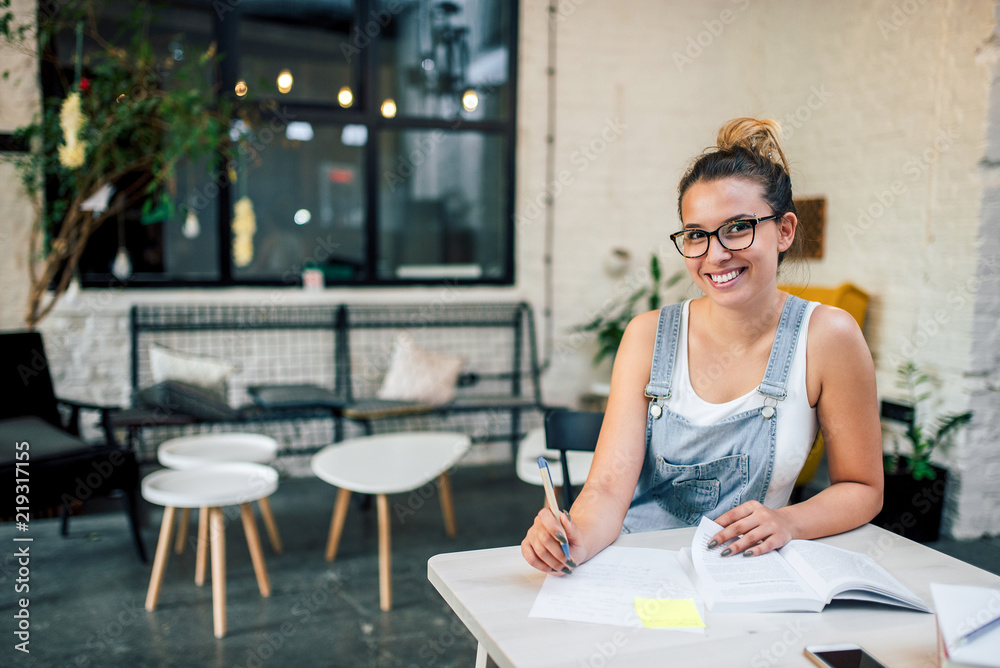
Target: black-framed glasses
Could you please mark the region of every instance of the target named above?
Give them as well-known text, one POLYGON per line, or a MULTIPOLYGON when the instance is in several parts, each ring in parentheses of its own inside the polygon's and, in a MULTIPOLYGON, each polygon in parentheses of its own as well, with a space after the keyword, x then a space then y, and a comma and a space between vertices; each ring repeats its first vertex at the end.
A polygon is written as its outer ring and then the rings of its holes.
POLYGON ((735 220, 728 222, 711 232, 699 229, 687 229, 669 235, 678 250, 685 258, 696 258, 707 254, 711 237, 715 236, 723 248, 732 251, 739 251, 751 247, 755 237, 755 229, 758 224, 779 218, 778 213, 770 216, 757 218, 735 220))

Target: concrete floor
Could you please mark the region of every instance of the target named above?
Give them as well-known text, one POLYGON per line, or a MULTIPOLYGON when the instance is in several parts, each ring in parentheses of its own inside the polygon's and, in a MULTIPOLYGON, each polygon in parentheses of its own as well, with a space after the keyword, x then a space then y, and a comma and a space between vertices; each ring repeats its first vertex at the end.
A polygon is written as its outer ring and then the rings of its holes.
MULTIPOLYGON (((151 566, 137 561, 122 512, 90 513, 72 520, 68 538, 59 537, 57 520, 34 520, 27 533, 18 533, 11 524, 0 525, 0 543, 5 545, 0 563, 0 616, 4 621, 0 666, 215 666, 219 667, 304 666, 468 667, 474 665, 477 644, 426 579, 426 560, 436 553, 518 544, 542 500, 540 488, 519 482, 507 465, 458 468, 452 475, 459 534, 454 540, 445 537, 437 496, 397 495, 390 500, 394 511, 392 534, 394 610, 382 613, 378 599, 377 534, 375 512, 352 504, 337 560, 329 565, 322 557, 336 490, 313 478, 284 478, 272 502, 286 550, 276 556, 264 537, 264 552, 273 590, 271 598, 260 598, 239 521, 227 525, 228 636, 219 641, 212 636, 211 588, 193 584, 194 554, 190 549, 180 556, 171 554, 157 611, 148 614, 143 607, 151 566), (13 649, 15 598, 30 598, 30 656, 13 649), (12 539, 30 535, 30 593, 13 594, 18 576, 12 539)), ((1000 538, 969 542, 941 541, 933 547, 1000 574, 1000 538)), ((145 540, 152 556, 161 514, 160 507, 146 506, 145 540)))

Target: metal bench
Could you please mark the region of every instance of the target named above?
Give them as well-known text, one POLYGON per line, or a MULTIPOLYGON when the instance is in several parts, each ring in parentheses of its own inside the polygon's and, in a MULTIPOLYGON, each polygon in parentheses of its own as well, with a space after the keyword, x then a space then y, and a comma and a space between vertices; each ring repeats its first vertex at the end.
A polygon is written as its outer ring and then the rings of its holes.
POLYGON ((531 307, 524 303, 440 303, 424 304, 345 304, 333 305, 241 304, 177 304, 135 305, 130 312, 132 394, 154 385, 149 350, 154 343, 176 352, 231 362, 237 367, 228 380, 228 402, 233 414, 219 417, 194 416, 168 406, 136 407, 118 412, 111 421, 147 462, 154 458, 156 445, 168 438, 195 433, 250 430, 268 434, 283 444, 278 456, 310 455, 329 443, 359 435, 415 429, 468 433, 474 443, 509 441, 514 449, 529 427, 541 425, 540 372, 531 307), (404 331, 422 349, 463 358, 453 400, 443 405, 380 399, 376 395, 391 361, 395 336, 404 331))

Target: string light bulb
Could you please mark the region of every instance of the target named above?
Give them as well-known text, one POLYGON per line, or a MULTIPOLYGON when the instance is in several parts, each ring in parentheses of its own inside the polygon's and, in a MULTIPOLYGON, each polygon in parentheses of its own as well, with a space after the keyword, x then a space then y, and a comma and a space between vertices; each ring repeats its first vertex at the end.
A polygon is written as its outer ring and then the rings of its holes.
POLYGON ((242 97, 246 95, 248 91, 248 88, 246 82, 241 80, 235 86, 235 92, 237 96, 242 97))
POLYGON ((462 96, 462 104, 465 111, 470 112, 474 111, 479 106, 479 98, 477 92, 473 89, 467 89, 462 96))
POLYGON ((338 91, 337 100, 341 107, 348 108, 352 106, 353 102, 353 92, 349 86, 344 86, 338 91))
POLYGON ((392 98, 388 98, 381 104, 381 112, 384 118, 391 118, 395 117, 397 110, 396 104, 392 98))
POLYGON ((292 88, 294 79, 289 69, 283 69, 279 74, 276 81, 279 92, 286 95, 292 88))

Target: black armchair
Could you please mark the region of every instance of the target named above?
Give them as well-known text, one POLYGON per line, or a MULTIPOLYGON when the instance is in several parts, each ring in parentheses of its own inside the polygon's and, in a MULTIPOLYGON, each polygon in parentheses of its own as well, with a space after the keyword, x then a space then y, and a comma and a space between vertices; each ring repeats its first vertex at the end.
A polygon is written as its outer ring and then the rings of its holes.
POLYGON ((40 509, 61 507, 61 535, 68 535, 69 504, 98 496, 119 495, 129 520, 133 540, 140 559, 145 563, 146 555, 139 529, 138 503, 139 467, 133 451, 115 446, 109 427, 108 412, 111 408, 58 399, 55 394, 41 335, 37 332, 0 332, 0 381, 7 397, 0 403, 0 480, 4 481, 3 487, 16 493, 7 493, 0 502, 0 517, 20 521, 40 509), (109 443, 96 446, 89 445, 80 437, 79 419, 81 410, 99 410, 109 443), (59 407, 61 403, 69 408, 69 421, 64 424, 59 407))
POLYGON ((571 507, 574 495, 570 478, 567 451, 595 451, 604 416, 603 412, 582 411, 566 409, 552 409, 545 412, 545 424, 546 448, 559 450, 562 474, 563 507, 567 510, 571 507))

